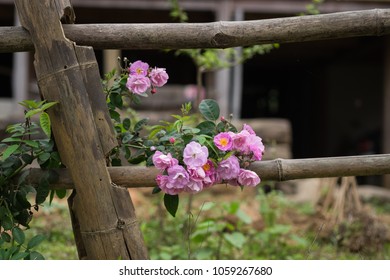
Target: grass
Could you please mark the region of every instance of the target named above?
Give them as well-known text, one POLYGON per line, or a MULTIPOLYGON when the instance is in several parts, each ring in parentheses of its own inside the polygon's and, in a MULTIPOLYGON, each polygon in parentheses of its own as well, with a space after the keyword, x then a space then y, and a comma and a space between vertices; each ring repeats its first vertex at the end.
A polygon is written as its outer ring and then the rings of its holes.
MULTIPOLYGON (((176 219, 172 217, 164 210, 159 196, 142 195, 136 207, 139 218, 142 222, 141 226, 151 259, 296 259, 300 260, 313 259, 341 260, 346 259, 352 260, 359 259, 390 259, 390 244, 388 240, 380 251, 364 250, 357 252, 352 252, 341 244, 336 235, 326 239, 321 236, 321 228, 308 226, 315 216, 313 207, 309 204, 295 204, 291 202, 282 194, 275 192, 268 195, 241 192, 237 190, 227 195, 220 195, 206 192, 195 196, 191 213, 187 213, 186 208, 188 201, 188 197, 182 195, 176 219)), ((60 201, 56 200, 51 205, 45 204, 31 223, 31 229, 26 231, 27 237, 40 233, 48 238, 36 249, 48 259, 78 259, 66 201, 65 199, 60 201)), ((383 212, 387 211, 382 204, 378 211, 383 212)))

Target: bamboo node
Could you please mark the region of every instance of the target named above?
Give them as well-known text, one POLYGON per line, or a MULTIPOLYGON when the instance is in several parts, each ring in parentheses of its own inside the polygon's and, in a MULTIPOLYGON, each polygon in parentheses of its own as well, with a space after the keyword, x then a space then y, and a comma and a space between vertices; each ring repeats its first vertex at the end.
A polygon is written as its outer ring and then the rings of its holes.
POLYGON ((282 159, 279 158, 275 160, 276 162, 278 173, 279 182, 280 181, 284 181, 283 168, 282 163, 282 159))

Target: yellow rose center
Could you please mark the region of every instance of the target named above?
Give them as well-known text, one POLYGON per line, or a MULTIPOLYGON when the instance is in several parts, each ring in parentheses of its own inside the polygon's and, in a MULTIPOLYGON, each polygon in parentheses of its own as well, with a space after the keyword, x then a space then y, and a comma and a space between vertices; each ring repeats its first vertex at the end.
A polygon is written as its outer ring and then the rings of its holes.
POLYGON ((203 165, 203 167, 202 167, 204 171, 208 171, 212 168, 211 167, 209 163, 205 163, 207 164, 203 165))
POLYGON ((220 141, 220 145, 224 147, 227 146, 228 142, 228 139, 226 138, 221 138, 220 141))

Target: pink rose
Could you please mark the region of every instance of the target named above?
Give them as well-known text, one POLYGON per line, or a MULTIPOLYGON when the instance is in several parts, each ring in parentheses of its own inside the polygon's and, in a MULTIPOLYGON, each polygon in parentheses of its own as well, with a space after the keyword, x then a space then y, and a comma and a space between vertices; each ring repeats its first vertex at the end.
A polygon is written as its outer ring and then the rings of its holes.
POLYGON ((203 190, 203 183, 200 181, 190 180, 185 189, 186 192, 195 193, 199 192, 203 190))
POLYGON ((169 189, 170 191, 179 192, 183 191, 188 184, 190 180, 189 175, 182 165, 175 165, 171 167, 170 166, 167 170, 168 176, 168 181, 166 185, 166 189, 169 189))
POLYGON ((128 79, 127 80, 126 86, 129 90, 135 94, 141 94, 146 92, 151 85, 150 79, 148 77, 140 75, 129 75, 128 79))
POLYGON ((250 126, 246 124, 243 125, 243 130, 245 130, 249 132, 250 134, 255 135, 255 133, 251 126, 250 126))
POLYGON ((209 187, 217 183, 217 174, 213 163, 211 160, 207 160, 206 164, 203 165, 202 168, 203 169, 205 173, 205 177, 203 179, 203 184, 204 188, 209 187))
POLYGON ((233 155, 230 156, 230 157, 225 160, 221 161, 218 166, 217 171, 219 178, 223 180, 228 180, 232 179, 237 178, 238 175, 240 171, 240 167, 239 162, 237 157, 233 155))
POLYGON ((201 167, 189 167, 187 170, 189 174, 191 179, 194 181, 203 181, 203 180, 206 176, 206 174, 203 168, 201 167))
POLYGON ((150 79, 153 86, 160 87, 166 84, 169 77, 164 68, 158 68, 156 67, 152 69, 150 73, 150 79))
POLYGON ((242 169, 241 169, 239 174, 238 177, 238 183, 243 186, 250 186, 254 187, 258 185, 261 181, 258 175, 254 172, 250 170, 242 169))
POLYGON ((247 153, 249 150, 247 143, 247 139, 249 138, 251 134, 246 130, 243 130, 239 133, 235 134, 232 136, 233 144, 233 149, 234 149, 242 153, 247 153))
POLYGON ((208 156, 208 151, 207 147, 203 146, 196 142, 192 141, 192 142, 188 143, 184 149, 183 154, 183 160, 186 165, 190 168, 195 167, 200 167, 206 164, 208 156))
POLYGON ((189 183, 189 178, 188 174, 183 167, 179 165, 177 165, 170 167, 167 171, 168 175, 160 175, 162 174, 157 175, 156 180, 157 183, 160 189, 164 192, 170 195, 175 195, 180 193, 186 190, 187 186, 189 183))
POLYGON ((231 150, 231 149, 233 145, 233 141, 229 133, 225 132, 221 132, 214 137, 214 143, 218 149, 222 151, 226 151, 231 150))
POLYGON ((149 66, 148 64, 143 62, 139 60, 131 64, 131 65, 129 68, 130 75, 137 75, 146 76, 148 72, 149 66))
POLYGON ((247 140, 248 150, 247 154, 252 153, 253 153, 252 159, 255 160, 261 160, 264 152, 265 147, 264 146, 261 138, 255 135, 250 135, 250 136, 247 140))
POLYGON ((164 192, 171 195, 175 195, 181 192, 183 190, 172 188, 168 188, 167 186, 169 179, 170 178, 166 175, 163 175, 159 174, 158 176, 157 174, 156 180, 158 187, 164 192))
POLYGON ((178 164, 178 160, 174 158, 173 159, 170 153, 169 153, 166 155, 160 151, 156 151, 153 156, 152 159, 154 165, 157 169, 164 170, 170 167, 178 164))
POLYGON ((168 181, 168 176, 166 175, 159 174, 156 176, 156 180, 157 184, 160 188, 161 189, 163 189, 168 181))

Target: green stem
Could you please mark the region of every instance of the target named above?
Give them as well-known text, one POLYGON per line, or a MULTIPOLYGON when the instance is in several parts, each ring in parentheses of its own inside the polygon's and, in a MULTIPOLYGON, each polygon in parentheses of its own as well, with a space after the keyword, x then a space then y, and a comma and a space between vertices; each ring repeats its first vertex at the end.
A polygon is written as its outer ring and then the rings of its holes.
POLYGON ((134 145, 130 144, 127 144, 127 146, 138 149, 147 148, 147 147, 143 145, 141 146, 134 145))

